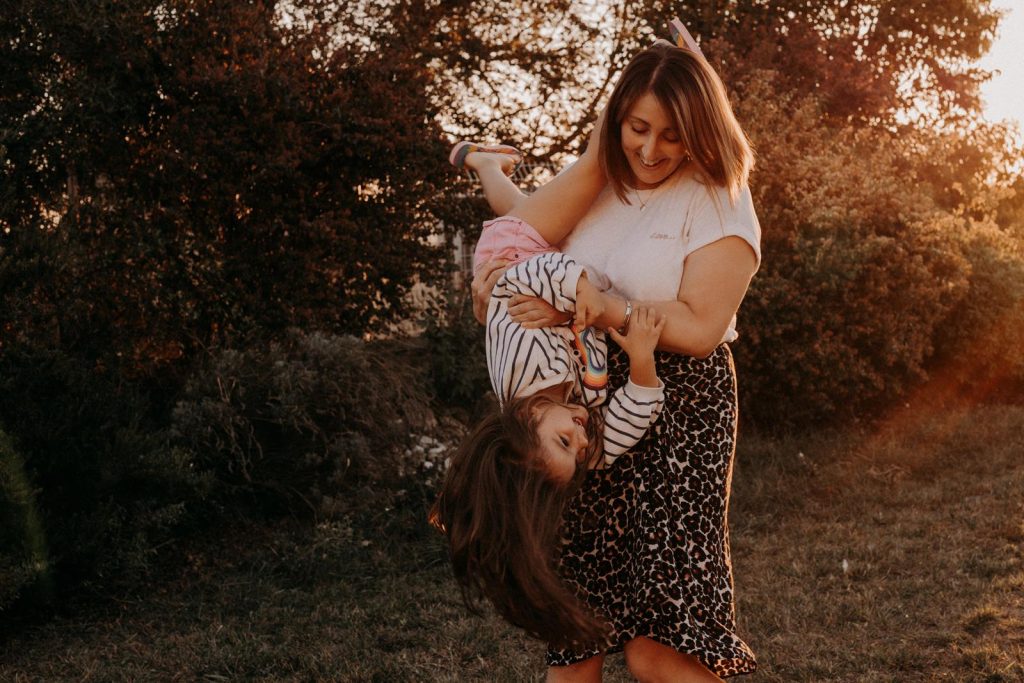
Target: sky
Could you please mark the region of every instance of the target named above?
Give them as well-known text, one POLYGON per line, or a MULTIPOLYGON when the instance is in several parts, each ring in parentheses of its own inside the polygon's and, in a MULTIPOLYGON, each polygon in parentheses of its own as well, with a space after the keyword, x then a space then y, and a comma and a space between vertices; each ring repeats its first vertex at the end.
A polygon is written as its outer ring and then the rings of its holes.
POLYGON ((1001 71, 982 87, 982 94, 985 104, 985 117, 992 121, 1014 119, 1024 131, 1024 0, 992 0, 992 6, 997 9, 1008 10, 1000 23, 999 31, 990 51, 980 62, 980 66, 987 69, 1001 71))

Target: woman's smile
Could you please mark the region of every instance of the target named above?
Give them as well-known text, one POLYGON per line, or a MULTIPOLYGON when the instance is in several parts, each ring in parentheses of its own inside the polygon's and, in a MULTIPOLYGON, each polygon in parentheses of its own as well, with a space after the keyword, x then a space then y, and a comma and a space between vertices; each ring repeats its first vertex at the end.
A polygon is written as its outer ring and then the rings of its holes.
POLYGON ((638 154, 637 156, 640 162, 645 168, 650 169, 656 168, 660 164, 667 160, 663 158, 657 161, 651 162, 646 161, 642 156, 638 154))

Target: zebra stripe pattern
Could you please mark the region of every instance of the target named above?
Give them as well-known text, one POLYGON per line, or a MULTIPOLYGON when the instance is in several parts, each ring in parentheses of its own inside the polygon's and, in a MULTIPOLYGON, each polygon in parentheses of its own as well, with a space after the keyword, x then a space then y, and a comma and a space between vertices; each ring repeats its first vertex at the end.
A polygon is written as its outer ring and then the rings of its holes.
MULTIPOLYGON (((492 387, 502 406, 513 399, 531 395, 543 389, 566 383, 570 384, 572 400, 588 407, 604 406, 604 459, 606 466, 634 446, 660 414, 664 398, 664 387, 642 387, 629 382, 615 391, 608 402, 607 385, 596 388, 583 383, 587 369, 574 346, 574 335, 568 325, 537 329, 526 329, 512 320, 508 308, 509 301, 516 294, 540 298, 561 312, 574 313, 577 284, 585 269, 566 254, 550 252, 535 256, 510 268, 498 281, 491 295, 486 322, 487 361, 492 387)), ((607 345, 604 333, 595 329, 587 346, 591 366, 606 367, 607 345)))

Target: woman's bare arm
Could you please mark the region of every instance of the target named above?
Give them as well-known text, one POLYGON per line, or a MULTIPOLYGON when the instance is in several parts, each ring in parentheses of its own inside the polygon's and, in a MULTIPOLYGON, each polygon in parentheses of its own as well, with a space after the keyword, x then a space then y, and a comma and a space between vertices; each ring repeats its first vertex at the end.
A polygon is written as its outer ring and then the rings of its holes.
MULTIPOLYGON (((742 238, 730 236, 703 247, 687 257, 676 301, 633 301, 633 307, 644 306, 651 307, 666 316, 666 325, 661 335, 658 349, 696 357, 705 357, 711 354, 721 341, 746 292, 756 268, 756 257, 751 247, 742 238)), ((598 320, 597 324, 604 327, 618 327, 622 323, 625 313, 625 301, 608 295, 604 314, 598 320)))
MULTIPOLYGON (((756 268, 756 258, 752 249, 742 238, 729 236, 697 250, 687 258, 676 301, 633 301, 634 310, 641 306, 651 307, 666 316, 666 325, 661 335, 658 348, 662 350, 697 357, 706 357, 718 346, 743 298, 756 268)), ((527 328, 545 327, 565 323, 565 317, 543 301, 528 297, 514 297, 509 308, 513 319, 527 328)), ((619 328, 625 316, 625 300, 605 293, 605 312, 593 323, 597 328, 619 328)), ((481 288, 473 287, 479 306, 486 310, 486 295, 481 288)))

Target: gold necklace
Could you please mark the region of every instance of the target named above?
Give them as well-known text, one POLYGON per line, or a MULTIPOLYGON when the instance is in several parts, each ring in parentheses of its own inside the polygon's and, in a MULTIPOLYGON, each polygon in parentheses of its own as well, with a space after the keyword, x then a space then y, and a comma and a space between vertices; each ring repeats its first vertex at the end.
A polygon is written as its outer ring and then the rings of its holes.
MULTIPOLYGON (((653 188, 648 188, 651 194, 645 202, 640 195, 640 190, 635 187, 632 188, 635 196, 640 205, 640 211, 644 212, 647 207, 648 203, 654 195, 654 191, 661 187, 665 182, 669 182, 667 178, 653 188)), ((684 168, 693 158, 688 154, 683 160, 679 168, 684 168)), ((678 172, 678 168, 674 173, 678 172)))
MULTIPOLYGON (((647 204, 640 195, 638 189, 633 188, 634 194, 636 198, 640 205, 640 211, 644 212, 647 207, 647 204)), ((648 197, 648 202, 650 199, 648 197)))

